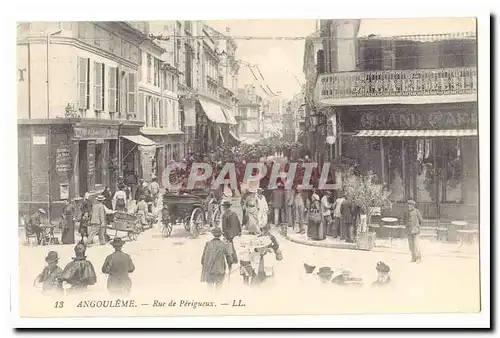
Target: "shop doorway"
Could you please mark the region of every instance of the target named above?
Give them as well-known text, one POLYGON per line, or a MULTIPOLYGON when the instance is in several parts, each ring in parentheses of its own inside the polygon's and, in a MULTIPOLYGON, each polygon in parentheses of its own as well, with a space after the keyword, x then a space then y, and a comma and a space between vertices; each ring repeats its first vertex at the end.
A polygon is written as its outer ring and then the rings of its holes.
POLYGON ((87 161, 87 141, 80 141, 79 144, 78 162, 79 164, 79 196, 84 196, 85 194, 88 190, 88 180, 87 182, 88 177, 87 172, 88 174, 87 161))

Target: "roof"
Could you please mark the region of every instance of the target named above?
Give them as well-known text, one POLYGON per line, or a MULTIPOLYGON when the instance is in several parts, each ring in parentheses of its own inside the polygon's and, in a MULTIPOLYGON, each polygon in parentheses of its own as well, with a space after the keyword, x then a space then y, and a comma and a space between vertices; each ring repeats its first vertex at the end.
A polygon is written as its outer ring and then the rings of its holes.
POLYGON ((357 36, 359 38, 375 37, 396 38, 413 40, 444 39, 448 39, 468 37, 476 37, 476 18, 394 18, 392 19, 362 19, 357 36))

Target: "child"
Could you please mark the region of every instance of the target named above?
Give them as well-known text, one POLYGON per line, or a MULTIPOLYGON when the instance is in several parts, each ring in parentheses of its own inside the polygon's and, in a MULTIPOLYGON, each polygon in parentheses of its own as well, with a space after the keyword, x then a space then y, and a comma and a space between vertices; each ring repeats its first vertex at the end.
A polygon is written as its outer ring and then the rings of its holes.
POLYGON ((59 278, 62 273, 62 269, 57 265, 59 260, 58 253, 54 251, 50 251, 45 259, 47 265, 42 271, 35 279, 34 284, 43 283, 42 288, 43 292, 47 292, 51 291, 62 292, 62 284, 59 280, 59 278))

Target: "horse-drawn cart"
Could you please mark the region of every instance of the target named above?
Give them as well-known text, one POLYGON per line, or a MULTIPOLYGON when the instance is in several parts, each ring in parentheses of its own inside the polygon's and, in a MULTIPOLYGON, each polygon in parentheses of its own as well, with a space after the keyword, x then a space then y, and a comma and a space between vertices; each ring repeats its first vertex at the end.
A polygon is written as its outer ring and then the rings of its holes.
POLYGON ((205 224, 206 220, 205 214, 206 212, 206 197, 199 194, 175 193, 166 192, 163 196, 163 204, 167 207, 169 219, 165 219, 166 211, 162 211, 162 227, 161 232, 164 237, 170 237, 174 224, 182 224, 186 230, 194 238, 198 237, 201 227, 205 224))
POLYGON ((140 232, 141 227, 139 223, 141 218, 135 215, 124 212, 119 212, 114 213, 113 221, 105 228, 108 230, 115 231, 114 236, 112 239, 118 237, 118 232, 126 233, 126 236, 131 240, 136 240, 140 232))

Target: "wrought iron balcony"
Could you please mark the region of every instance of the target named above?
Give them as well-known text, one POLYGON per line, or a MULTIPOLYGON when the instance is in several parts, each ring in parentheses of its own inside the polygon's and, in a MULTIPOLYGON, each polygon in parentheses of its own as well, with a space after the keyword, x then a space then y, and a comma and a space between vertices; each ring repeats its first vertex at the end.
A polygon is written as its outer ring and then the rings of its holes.
POLYGON ((320 75, 317 83, 318 97, 320 101, 324 101, 352 99, 386 98, 391 97, 418 97, 477 94, 477 68, 473 67, 460 68, 422 69, 348 72, 325 74, 320 75))

